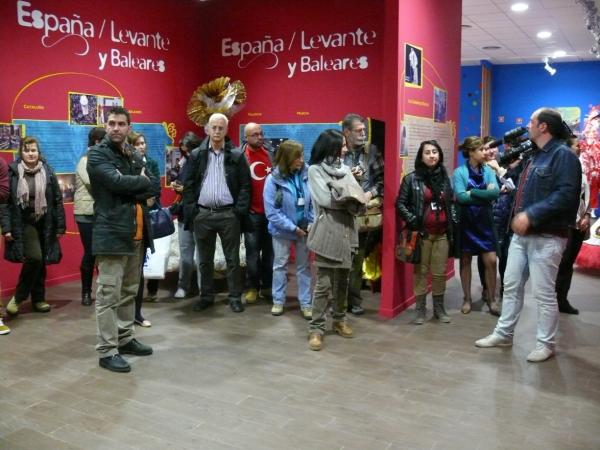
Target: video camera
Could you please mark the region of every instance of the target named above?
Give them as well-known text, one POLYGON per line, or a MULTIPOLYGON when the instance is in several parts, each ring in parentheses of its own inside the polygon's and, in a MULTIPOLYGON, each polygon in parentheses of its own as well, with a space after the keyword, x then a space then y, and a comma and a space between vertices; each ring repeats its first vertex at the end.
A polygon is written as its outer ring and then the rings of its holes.
POLYGON ((527 129, 523 127, 517 127, 517 128, 507 131, 504 135, 502 139, 492 141, 489 145, 490 148, 494 148, 504 144, 506 148, 505 154, 497 161, 502 166, 506 166, 520 158, 527 158, 536 148, 535 144, 530 140, 522 136, 527 133, 527 129))

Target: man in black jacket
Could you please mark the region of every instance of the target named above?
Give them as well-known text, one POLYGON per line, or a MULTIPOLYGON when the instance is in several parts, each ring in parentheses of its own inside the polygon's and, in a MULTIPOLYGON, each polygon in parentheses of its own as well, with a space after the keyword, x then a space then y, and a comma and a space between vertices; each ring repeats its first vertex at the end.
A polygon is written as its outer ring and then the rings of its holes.
POLYGON ((138 289, 141 266, 146 247, 152 248, 152 238, 146 205, 146 199, 160 194, 160 181, 145 170, 142 156, 125 142, 131 127, 129 112, 121 107, 114 107, 109 111, 106 125, 107 135, 101 142, 90 149, 87 167, 94 199, 94 220, 92 250, 97 262, 99 274, 97 281, 96 315, 98 332, 98 342, 96 349, 100 355, 99 366, 117 372, 130 372, 130 366, 120 355, 127 354, 143 356, 152 354, 152 348, 137 341, 134 337, 134 300, 138 289))
POLYGON ((230 308, 235 312, 242 312, 244 308, 241 302, 241 272, 239 258, 241 223, 246 219, 250 203, 250 173, 248 164, 240 149, 233 147, 225 138, 228 126, 228 118, 222 114, 216 112, 209 119, 206 129, 208 137, 198 148, 193 151, 189 162, 190 166, 183 193, 185 228, 194 230, 199 259, 198 263, 201 277, 200 298, 194 305, 193 310, 198 311, 203 310, 213 305, 215 296, 213 282, 215 244, 217 233, 221 240, 227 265, 227 276, 230 308))

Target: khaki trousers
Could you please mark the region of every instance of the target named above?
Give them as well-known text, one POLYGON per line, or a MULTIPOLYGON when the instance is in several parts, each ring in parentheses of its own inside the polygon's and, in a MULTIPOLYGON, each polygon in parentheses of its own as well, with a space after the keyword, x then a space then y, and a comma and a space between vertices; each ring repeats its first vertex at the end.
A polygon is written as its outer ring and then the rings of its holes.
POLYGON ((118 347, 125 345, 134 337, 134 302, 139 286, 143 247, 142 241, 134 241, 135 250, 133 255, 97 255, 98 271, 96 300, 97 340, 96 349, 101 358, 111 356, 118 353, 118 347))
POLYGON ((445 234, 440 235, 429 235, 421 240, 421 263, 414 266, 414 291, 416 296, 427 294, 427 278, 430 271, 432 275, 432 295, 444 295, 446 284, 446 266, 448 258, 449 245, 445 234))

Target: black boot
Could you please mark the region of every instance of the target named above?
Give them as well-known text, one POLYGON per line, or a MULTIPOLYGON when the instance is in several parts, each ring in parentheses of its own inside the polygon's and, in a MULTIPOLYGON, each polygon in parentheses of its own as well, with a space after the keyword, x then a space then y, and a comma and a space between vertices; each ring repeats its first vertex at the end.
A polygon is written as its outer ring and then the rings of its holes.
POLYGON ((579 314, 579 310, 571 305, 567 299, 561 300, 559 298, 558 302, 559 312, 569 314, 577 315, 579 314))
POLYGON ((93 299, 91 295, 94 266, 92 265, 91 267, 83 266, 80 267, 81 280, 82 288, 82 295, 81 304, 84 306, 89 306, 93 304, 93 299))

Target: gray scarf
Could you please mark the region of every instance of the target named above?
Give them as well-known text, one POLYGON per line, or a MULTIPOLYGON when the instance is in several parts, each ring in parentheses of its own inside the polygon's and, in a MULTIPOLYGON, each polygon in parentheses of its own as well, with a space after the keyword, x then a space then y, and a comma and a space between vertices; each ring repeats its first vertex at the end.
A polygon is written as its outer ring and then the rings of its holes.
POLYGON ((41 161, 38 161, 37 165, 33 168, 29 168, 22 160, 18 165, 17 201, 19 206, 24 209, 29 207, 30 194, 29 185, 24 174, 33 175, 35 188, 34 195, 34 206, 35 218, 37 220, 47 213, 47 205, 45 192, 46 188, 46 173, 43 169, 43 165, 41 161))

